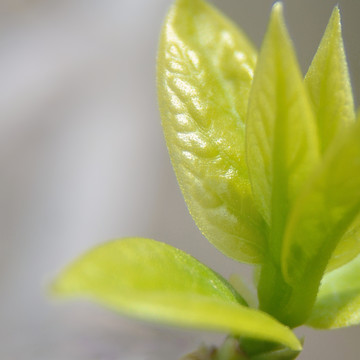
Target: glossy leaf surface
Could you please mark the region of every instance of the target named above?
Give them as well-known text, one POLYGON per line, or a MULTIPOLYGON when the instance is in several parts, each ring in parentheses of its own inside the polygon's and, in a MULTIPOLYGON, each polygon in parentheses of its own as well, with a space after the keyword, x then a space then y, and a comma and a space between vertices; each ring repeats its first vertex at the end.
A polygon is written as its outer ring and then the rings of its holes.
POLYGON ((317 133, 312 108, 306 92, 302 77, 292 45, 284 23, 281 3, 276 3, 273 8, 269 26, 262 46, 257 65, 250 97, 247 127, 247 160, 255 199, 265 219, 271 227, 269 248, 276 262, 280 263, 281 244, 288 213, 302 186, 317 162, 319 157, 317 133))
POLYGON ((299 280, 310 277, 312 281, 319 281, 330 257, 335 247, 348 228, 355 220, 360 210, 360 122, 356 121, 344 137, 340 138, 329 150, 322 164, 299 199, 291 216, 285 236, 283 258, 283 270, 289 283, 296 285, 299 280))
POLYGON ((261 262, 264 254, 266 226, 253 201, 245 158, 245 122, 247 103, 256 60, 256 52, 245 36, 227 19, 201 0, 178 0, 169 12, 163 28, 158 55, 158 94, 163 128, 169 152, 176 175, 190 212, 199 228, 211 243, 228 256, 244 262, 257 263, 261 262))
POLYGON ((326 275, 323 279, 313 311, 308 323, 312 327, 324 329, 330 329, 360 324, 360 257, 357 258, 340 268, 326 275))
POLYGON ((247 307, 242 299, 223 278, 189 255, 166 244, 147 239, 131 238, 108 243, 95 249, 84 255, 63 272, 53 287, 56 295, 69 296, 83 296, 103 304, 122 313, 154 321, 181 326, 228 332, 240 335, 282 343, 294 349, 300 349, 301 345, 291 330, 264 313, 247 307))

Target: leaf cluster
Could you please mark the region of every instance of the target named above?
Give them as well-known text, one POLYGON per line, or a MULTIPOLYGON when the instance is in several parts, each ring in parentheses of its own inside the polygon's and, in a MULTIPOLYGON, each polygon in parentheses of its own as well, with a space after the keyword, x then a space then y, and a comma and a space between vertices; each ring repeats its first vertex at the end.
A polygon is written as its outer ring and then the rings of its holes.
POLYGON ((113 241, 88 252, 65 270, 54 284, 54 291, 59 295, 88 297, 123 313, 162 323, 226 332, 251 341, 243 344, 253 359, 293 358, 302 345, 290 329, 305 324, 317 328, 328 329, 358 324, 360 320, 360 187, 360 123, 356 118, 342 36, 339 9, 334 9, 324 35, 305 78, 301 74, 296 55, 283 18, 282 3, 276 3, 273 7, 267 31, 259 53, 243 33, 228 19, 202 0, 177 0, 170 10, 163 26, 158 55, 158 95, 163 128, 171 160, 181 189, 192 217, 206 238, 224 254, 238 261, 256 265, 260 272, 258 286, 259 309, 251 308, 245 300, 245 296, 221 276, 182 251, 150 239, 132 238, 113 241), (277 343, 290 349, 291 355, 274 355, 278 349, 258 350, 267 343, 277 343), (251 340, 257 344, 252 351, 251 340))

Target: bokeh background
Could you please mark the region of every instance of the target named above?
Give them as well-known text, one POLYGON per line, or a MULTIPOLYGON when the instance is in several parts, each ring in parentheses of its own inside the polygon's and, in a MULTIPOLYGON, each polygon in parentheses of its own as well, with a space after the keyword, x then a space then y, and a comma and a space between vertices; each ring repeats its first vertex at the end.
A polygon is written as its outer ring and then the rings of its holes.
MULTIPOLYGON (((161 24, 171 0, 61 0, 0 0, 0 309, 0 360, 116 360, 171 360, 195 348, 203 341, 219 343, 221 335, 165 328, 122 317, 94 305, 82 302, 64 303, 51 300, 46 295, 48 285, 62 267, 89 247, 109 239, 133 235, 149 237, 172 244, 188 252, 226 276, 233 272, 246 271, 244 267, 225 258, 204 239, 189 216, 171 168, 161 130, 156 98, 155 79, 156 50, 161 24)), ((338 2, 342 12, 344 36, 356 101, 360 93, 360 0, 286 0, 285 5, 286 20, 295 43, 303 72, 309 66, 334 5, 338 2)), ((299 335, 306 334, 306 347, 299 359, 358 359, 360 327, 338 331, 324 332, 300 329, 299 335)), ((272 4, 272 0, 213 0, 214 4, 241 25, 256 45, 260 46, 272 4)))

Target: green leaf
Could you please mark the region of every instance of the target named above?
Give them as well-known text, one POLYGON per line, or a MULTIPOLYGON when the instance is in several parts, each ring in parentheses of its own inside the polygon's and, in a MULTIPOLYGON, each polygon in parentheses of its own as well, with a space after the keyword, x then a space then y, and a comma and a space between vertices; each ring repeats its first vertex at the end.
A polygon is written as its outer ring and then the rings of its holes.
POLYGON ((305 82, 313 104, 316 115, 321 151, 324 153, 339 133, 343 133, 345 129, 355 121, 354 105, 348 67, 345 54, 341 31, 341 26, 339 8, 335 7, 319 47, 305 78, 305 82))
POLYGON ((326 329, 330 329, 360 324, 360 257, 354 258, 354 260, 340 268, 326 275, 323 279, 320 287, 318 296, 311 316, 308 321, 308 325, 317 328, 326 329))
MULTIPOLYGON (((348 67, 345 54, 341 31, 341 25, 339 8, 335 7, 317 52, 305 78, 305 83, 309 92, 314 108, 316 115, 320 144, 322 153, 325 153, 336 137, 342 134, 355 120, 354 104, 350 80, 348 67)), ((339 243, 333 254, 327 267, 328 272, 346 263, 354 258, 360 251, 360 221, 356 221, 348 230, 346 234, 339 243)))
POLYGON ((54 285, 55 294, 63 296, 83 296, 96 301, 122 313, 158 322, 181 326, 227 332, 281 343, 295 350, 299 350, 302 347, 292 331, 265 313, 247 307, 242 299, 222 277, 189 255, 168 245, 147 239, 132 238, 111 242, 98 247, 81 257, 63 272, 54 285))
POLYGON ((283 234, 288 214, 304 183, 318 161, 319 157, 318 142, 313 111, 307 95, 295 53, 283 19, 282 3, 276 3, 273 8, 269 26, 262 46, 257 65, 250 97, 247 124, 247 160, 254 196, 262 214, 271 228, 269 242, 270 250, 276 263, 279 265, 283 234))
POLYGON ((316 172, 299 199, 290 218, 285 235, 283 257, 283 271, 289 284, 295 285, 299 282, 308 282, 308 293, 312 292, 316 293, 322 275, 334 249, 349 227, 356 219, 360 210, 360 121, 357 121, 347 132, 344 136, 337 140, 326 155, 323 163, 316 172))
POLYGON ((260 308, 290 326, 296 326, 304 322, 311 309, 312 304, 302 301, 296 287, 286 283, 281 270, 281 257, 284 233, 289 214, 306 181, 318 163, 320 157, 315 120, 310 100, 307 93, 292 44, 283 19, 282 3, 276 3, 273 7, 269 25, 261 49, 255 73, 249 101, 246 138, 247 160, 254 197, 260 210, 270 228, 268 240, 268 258, 262 267, 258 288, 260 308))
POLYGON ((229 257, 245 262, 256 263, 261 262, 264 254, 266 226, 254 203, 245 158, 245 123, 247 103, 256 60, 256 52, 245 36, 227 19, 216 10, 201 0, 178 0, 168 14, 162 32, 158 55, 158 95, 163 128, 172 163, 179 183, 190 212, 197 225, 210 242, 229 257))

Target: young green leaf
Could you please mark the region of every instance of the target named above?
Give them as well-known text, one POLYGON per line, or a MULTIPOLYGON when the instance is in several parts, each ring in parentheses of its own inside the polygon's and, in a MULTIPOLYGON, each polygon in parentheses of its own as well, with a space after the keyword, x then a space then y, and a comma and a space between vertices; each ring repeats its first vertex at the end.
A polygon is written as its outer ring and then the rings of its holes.
POLYGON ((335 137, 355 121, 354 103, 342 37, 339 8, 335 7, 319 47, 305 78, 305 82, 315 110, 321 151, 325 153, 329 146, 333 141, 335 137))
POLYGON ((360 211, 360 121, 356 121, 343 137, 337 139, 326 155, 323 162, 301 195, 293 211, 285 234, 282 263, 283 267, 283 272, 288 283, 295 286, 299 282, 308 282, 308 295, 315 298, 319 283, 332 252, 351 224, 353 224, 360 211))
POLYGON ((246 108, 256 60, 256 52, 244 35, 231 22, 210 6, 201 0, 178 0, 169 12, 163 28, 158 55, 158 95, 163 128, 168 148, 174 169, 189 210, 197 225, 210 242, 229 257, 245 262, 256 263, 261 262, 264 254, 266 225, 255 207, 252 196, 245 158, 245 147, 244 143, 246 108))
MULTIPOLYGON (((324 154, 336 137, 342 134, 347 127, 353 123, 355 119, 354 104, 350 80, 348 67, 345 54, 341 31, 341 25, 339 8, 335 7, 317 52, 305 78, 305 83, 309 92, 316 114, 319 138, 322 152, 324 154)), ((359 231, 360 225, 360 221, 356 221, 348 230, 343 238, 339 243, 333 254, 327 267, 327 271, 332 270, 344 264, 355 257, 360 251, 359 231)))
POLYGON ((247 124, 247 161, 254 195, 263 216, 271 227, 269 247, 275 261, 279 265, 283 234, 288 214, 304 183, 313 169, 319 158, 318 141, 312 108, 306 92, 299 66, 283 19, 281 3, 276 3, 273 8, 269 26, 262 46, 257 65, 250 97, 247 124))
POLYGON ((83 296, 96 301, 125 314, 163 323, 181 326, 228 332, 238 335, 281 343, 295 350, 299 350, 301 345, 290 329, 278 322, 267 314, 247 307, 244 301, 222 277, 189 255, 168 245, 147 239, 131 238, 108 243, 97 248, 84 255, 63 272, 54 285, 55 294, 63 296, 83 296))
POLYGON ((324 329, 330 329, 360 324, 360 258, 359 256, 349 263, 325 276, 322 281, 313 311, 307 323, 312 327, 324 329))

